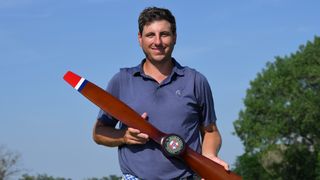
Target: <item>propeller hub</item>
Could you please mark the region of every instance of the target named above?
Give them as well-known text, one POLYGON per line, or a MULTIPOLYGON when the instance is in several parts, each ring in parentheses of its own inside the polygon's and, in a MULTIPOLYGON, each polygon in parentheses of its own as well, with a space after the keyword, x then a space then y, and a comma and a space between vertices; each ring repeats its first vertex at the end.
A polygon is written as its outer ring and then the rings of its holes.
POLYGON ((162 148, 166 155, 171 156, 178 156, 184 152, 185 148, 185 143, 183 139, 183 138, 178 135, 174 134, 169 134, 161 139, 161 144, 162 148))

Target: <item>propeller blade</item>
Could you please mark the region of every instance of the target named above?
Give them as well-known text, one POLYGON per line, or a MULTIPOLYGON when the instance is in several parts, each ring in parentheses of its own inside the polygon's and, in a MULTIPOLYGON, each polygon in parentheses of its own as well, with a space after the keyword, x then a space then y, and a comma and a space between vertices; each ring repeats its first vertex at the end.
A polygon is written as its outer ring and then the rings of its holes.
MULTIPOLYGON (((101 88, 82 77, 70 71, 68 71, 63 78, 67 82, 84 96, 104 111, 128 126, 133 128, 138 129, 142 132, 149 135, 149 137, 162 146, 162 139, 169 135, 160 131, 147 121, 144 120, 140 115, 127 105, 107 92, 101 88)), ((200 176, 205 179, 210 180, 216 179, 219 180, 238 180, 243 179, 234 173, 225 170, 222 166, 203 156, 196 152, 186 145, 185 144, 184 150, 178 157, 186 162, 190 168, 196 172, 200 176)))

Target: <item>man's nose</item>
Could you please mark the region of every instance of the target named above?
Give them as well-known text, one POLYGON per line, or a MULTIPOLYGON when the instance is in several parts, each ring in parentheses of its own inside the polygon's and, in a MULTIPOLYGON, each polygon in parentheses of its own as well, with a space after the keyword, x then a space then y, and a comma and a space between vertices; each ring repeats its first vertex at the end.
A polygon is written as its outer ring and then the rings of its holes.
POLYGON ((156 35, 155 38, 155 42, 154 40, 155 45, 161 45, 162 41, 161 36, 160 35, 156 35))

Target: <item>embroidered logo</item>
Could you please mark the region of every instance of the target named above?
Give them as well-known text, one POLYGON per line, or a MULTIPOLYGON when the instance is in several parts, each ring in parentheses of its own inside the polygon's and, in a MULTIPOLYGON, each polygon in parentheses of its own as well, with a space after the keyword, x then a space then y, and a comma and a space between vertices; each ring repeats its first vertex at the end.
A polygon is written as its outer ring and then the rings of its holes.
POLYGON ((182 93, 181 94, 181 90, 176 90, 176 92, 175 92, 177 96, 181 97, 182 93))

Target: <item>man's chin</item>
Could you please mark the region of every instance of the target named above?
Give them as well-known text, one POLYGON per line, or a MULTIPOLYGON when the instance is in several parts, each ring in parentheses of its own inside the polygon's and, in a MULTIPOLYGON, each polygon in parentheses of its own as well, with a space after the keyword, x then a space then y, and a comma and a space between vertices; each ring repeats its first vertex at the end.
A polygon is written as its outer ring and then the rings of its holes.
POLYGON ((155 55, 149 58, 149 59, 153 61, 160 62, 165 61, 166 57, 165 55, 155 55))

